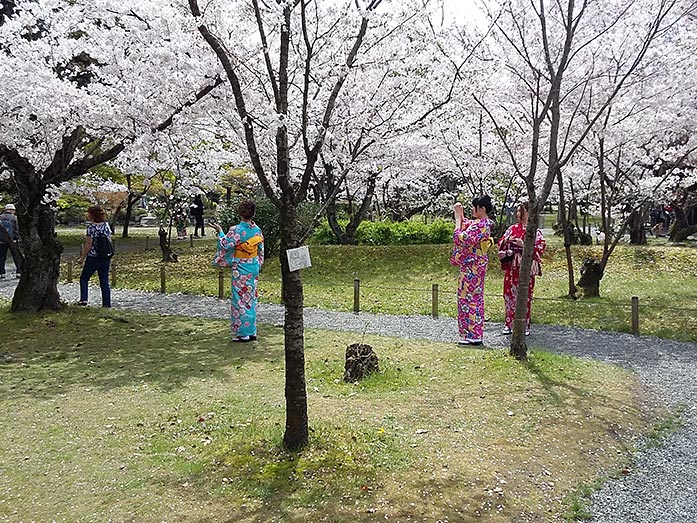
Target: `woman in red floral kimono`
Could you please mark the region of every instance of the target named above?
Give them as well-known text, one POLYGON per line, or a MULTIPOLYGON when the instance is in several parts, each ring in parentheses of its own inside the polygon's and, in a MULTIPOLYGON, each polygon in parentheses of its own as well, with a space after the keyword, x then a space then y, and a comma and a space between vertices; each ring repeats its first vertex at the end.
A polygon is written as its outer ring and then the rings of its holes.
MULTIPOLYGON (((512 252, 513 258, 509 261, 502 261, 502 267, 505 271, 503 293, 505 309, 505 320, 503 334, 510 334, 513 326, 519 281, 519 275, 526 228, 528 220, 528 202, 519 205, 516 212, 517 223, 508 228, 499 241, 499 253, 506 251, 512 252)), ((530 329, 531 305, 536 276, 541 274, 541 256, 547 246, 541 231, 537 228, 528 294, 526 318, 526 326, 525 335, 529 335, 530 329)))
POLYGON ((481 345, 483 340, 484 308, 484 283, 488 262, 487 250, 494 244, 491 238, 491 229, 492 221, 487 217, 492 209, 491 198, 486 195, 474 199, 472 203, 474 219, 468 220, 464 219, 464 212, 461 204, 457 203, 454 210, 455 214, 454 249, 451 259, 451 264, 460 268, 460 273, 458 281, 458 323, 461 345, 481 345))

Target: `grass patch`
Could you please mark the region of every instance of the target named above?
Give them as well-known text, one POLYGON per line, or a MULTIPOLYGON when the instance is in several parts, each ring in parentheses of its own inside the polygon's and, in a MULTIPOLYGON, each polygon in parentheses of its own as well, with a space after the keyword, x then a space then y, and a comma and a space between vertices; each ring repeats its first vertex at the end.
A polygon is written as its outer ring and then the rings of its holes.
MULTIPOLYGON (((629 332, 631 328, 631 296, 640 297, 640 330, 642 334, 697 342, 697 267, 694 263, 695 248, 662 246, 642 247, 619 246, 613 255, 601 285, 601 298, 572 301, 558 298, 568 292, 565 256, 562 248, 552 245, 545 256, 542 276, 537 279, 532 319, 535 323, 576 326, 602 330, 629 332)), ((431 284, 440 285, 440 314, 455 316, 457 270, 449 265, 450 246, 446 245, 418 245, 414 246, 311 246, 313 267, 303 271, 306 306, 345 311, 353 310, 353 278, 361 279, 361 310, 376 313, 411 314, 431 314, 431 284)), ((180 263, 167 265, 167 292, 218 295, 218 271, 209 264, 215 250, 214 239, 195 241, 192 248, 188 241, 173 244, 180 256, 180 263)), ((160 289, 160 252, 155 249, 145 251, 124 249, 115 259, 118 287, 156 291, 160 289)), ((487 274, 485 293, 487 315, 491 320, 501 322, 504 314, 502 297, 503 274, 496 261, 492 261, 487 274)), ((280 302, 280 272, 278 259, 274 257, 264 267, 260 280, 261 300, 274 303, 280 302)), ((578 247, 573 249, 576 269, 582 259, 599 253, 599 247, 578 247)), ((132 249, 136 249, 143 238, 134 238, 132 249)), ((228 282, 224 291, 229 294, 228 282)))
POLYGON ((380 356, 381 372, 357 385, 342 382, 344 348, 356 340, 353 334, 310 330, 306 332, 307 381, 311 435, 309 448, 298 454, 280 449, 284 420, 282 330, 260 325, 260 342, 240 347, 230 342, 226 321, 156 316, 70 307, 58 314, 14 315, 0 309, 0 327, 5 334, 0 356, 0 436, 4 442, 0 455, 0 519, 16 521, 166 521, 170 522, 255 521, 333 521, 435 520, 499 522, 560 519, 568 509, 568 497, 580 485, 618 468, 629 459, 636 439, 650 430, 661 411, 646 409, 642 390, 630 373, 617 367, 533 350, 529 364, 516 363, 502 351, 468 350, 454 345, 365 336, 380 356))

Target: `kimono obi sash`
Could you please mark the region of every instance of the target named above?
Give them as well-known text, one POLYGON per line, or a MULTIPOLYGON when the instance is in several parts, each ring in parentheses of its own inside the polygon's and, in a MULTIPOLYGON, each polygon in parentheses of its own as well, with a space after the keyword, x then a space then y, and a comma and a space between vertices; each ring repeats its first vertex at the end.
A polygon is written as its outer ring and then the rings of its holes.
POLYGON ((486 256, 490 248, 493 247, 494 243, 493 239, 490 237, 481 241, 476 249, 476 254, 479 256, 486 256))
POLYGON ((234 256, 235 258, 246 259, 254 258, 258 256, 258 246, 262 241, 262 236, 255 236, 250 239, 236 246, 234 256))

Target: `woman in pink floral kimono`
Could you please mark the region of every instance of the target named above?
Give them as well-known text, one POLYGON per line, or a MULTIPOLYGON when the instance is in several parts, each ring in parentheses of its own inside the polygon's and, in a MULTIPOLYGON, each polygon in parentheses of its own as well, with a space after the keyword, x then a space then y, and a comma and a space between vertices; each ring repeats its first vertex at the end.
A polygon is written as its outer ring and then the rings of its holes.
MULTIPOLYGON (((519 205, 516 212, 517 223, 509 227, 499 240, 499 258, 505 250, 514 255, 512 259, 501 264, 505 272, 503 291, 505 310, 505 319, 503 334, 511 334, 513 325, 518 291, 520 266, 526 229, 528 221, 528 202, 519 205)), ((528 292, 525 335, 530 334, 531 305, 536 276, 541 275, 541 257, 546 247, 546 243, 541 231, 537 228, 528 292)))
POLYGON ((464 218, 464 212, 461 204, 457 203, 455 207, 455 218, 454 247, 451 259, 451 264, 460 268, 460 273, 458 281, 458 323, 460 338, 460 344, 469 345, 481 345, 483 340, 484 314, 484 284, 488 261, 487 252, 492 245, 491 232, 492 221, 487 217, 492 209, 491 198, 487 195, 472 200, 473 214, 473 219, 469 220, 464 218))
POLYGON ((231 297, 231 329, 234 342, 244 342, 255 341, 257 337, 256 312, 258 296, 257 283, 260 269, 264 261, 264 248, 262 231, 252 220, 255 214, 256 206, 252 201, 242 201, 237 209, 241 220, 238 225, 231 227, 226 235, 222 232, 222 228, 216 223, 209 224, 216 230, 218 238, 218 253, 213 263, 218 266, 230 266, 232 270, 231 297))

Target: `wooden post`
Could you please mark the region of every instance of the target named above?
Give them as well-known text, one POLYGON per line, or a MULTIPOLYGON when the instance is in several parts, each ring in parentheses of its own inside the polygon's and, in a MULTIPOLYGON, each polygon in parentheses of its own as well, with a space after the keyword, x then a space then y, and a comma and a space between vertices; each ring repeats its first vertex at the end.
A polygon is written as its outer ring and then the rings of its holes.
POLYGON ((638 336, 639 334, 639 298, 635 296, 631 297, 632 321, 632 331, 631 331, 633 335, 638 336))
POLYGON ((161 287, 160 293, 165 293, 166 291, 166 268, 164 264, 160 266, 161 287))
POLYGON ((355 280, 354 278, 354 301, 353 312, 357 314, 360 312, 360 279, 356 278, 355 280))
POLYGON ((194 243, 194 238, 193 234, 190 234, 190 247, 194 248, 193 247, 194 243))
POLYGON ((281 279, 281 283, 280 292, 281 296, 280 299, 280 303, 281 305, 285 305, 285 295, 284 288, 285 290, 283 279, 281 279))
POLYGON ((432 317, 434 318, 438 318, 439 301, 438 292, 438 284, 432 284, 432 317))
POLYGON ((117 252, 117 243, 116 238, 111 237, 112 242, 113 252, 115 255, 117 252))
POLYGON ((72 256, 68 258, 67 263, 67 282, 72 284, 73 280, 73 267, 74 259, 72 256))
POLYGON ((112 288, 116 287, 116 283, 117 279, 116 280, 117 267, 116 263, 112 262, 110 266, 111 286, 112 288))
POLYGON ((145 250, 148 251, 149 249, 149 236, 146 236, 145 239, 145 250))
POLYGON ((219 269, 218 274, 218 285, 219 287, 218 292, 218 296, 220 299, 224 298, 224 271, 221 269, 219 269))

